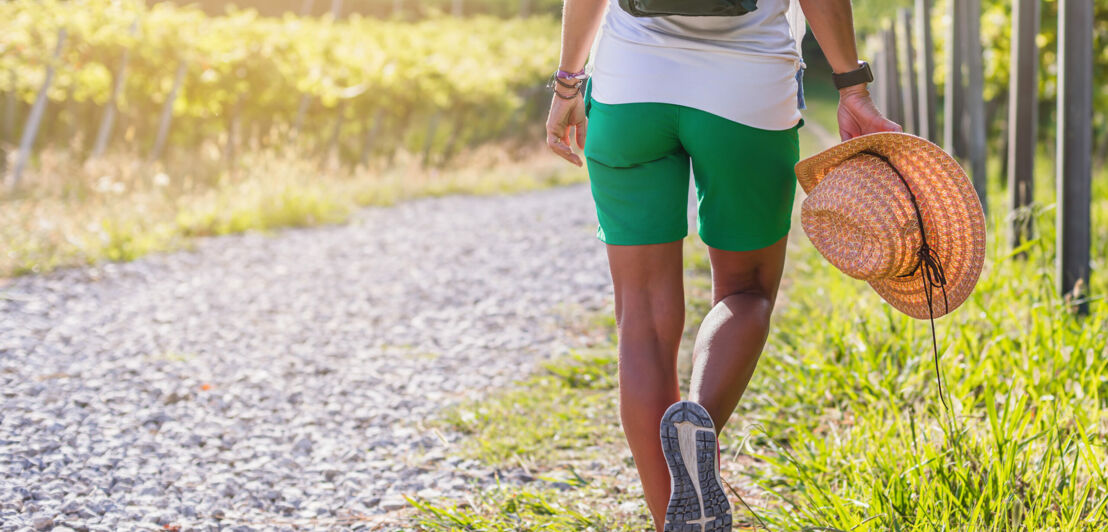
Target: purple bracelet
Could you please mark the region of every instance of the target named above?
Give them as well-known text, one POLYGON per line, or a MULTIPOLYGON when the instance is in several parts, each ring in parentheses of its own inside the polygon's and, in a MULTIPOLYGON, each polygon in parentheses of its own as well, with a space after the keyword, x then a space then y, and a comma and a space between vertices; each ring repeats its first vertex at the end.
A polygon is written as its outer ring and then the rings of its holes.
POLYGON ((559 79, 572 79, 581 80, 587 78, 584 68, 578 72, 574 73, 569 72, 559 69, 556 73, 555 77, 559 79))

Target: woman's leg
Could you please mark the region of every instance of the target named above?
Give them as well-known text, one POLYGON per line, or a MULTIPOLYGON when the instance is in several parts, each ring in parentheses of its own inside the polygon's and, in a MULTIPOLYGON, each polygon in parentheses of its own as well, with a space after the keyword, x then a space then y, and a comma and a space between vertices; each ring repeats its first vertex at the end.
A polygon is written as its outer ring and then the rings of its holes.
POLYGON ((713 307, 703 321, 694 344, 690 400, 700 403, 711 415, 717 431, 721 431, 745 390, 765 342, 785 259, 785 252, 796 188, 794 167, 799 155, 797 127, 784 130, 765 130, 734 122, 698 109, 682 108, 679 137, 692 159, 698 194, 698 233, 709 248, 713 285, 713 307))
POLYGON ((685 319, 683 286, 682 240, 661 244, 626 246, 608 245, 607 250, 614 287, 616 320, 618 330, 620 414, 624 431, 641 480, 645 496, 657 530, 662 530, 670 492, 669 470, 662 451, 659 433, 660 421, 666 409, 680 398, 676 365, 678 350, 685 319))
POLYGON ((713 419, 718 434, 726 423, 744 392, 754 370, 768 335, 771 314, 774 306, 785 259, 786 236, 770 246, 750 251, 727 251, 708 247, 712 269, 713 307, 703 320, 694 345, 692 378, 690 384, 690 399, 704 406, 713 419))

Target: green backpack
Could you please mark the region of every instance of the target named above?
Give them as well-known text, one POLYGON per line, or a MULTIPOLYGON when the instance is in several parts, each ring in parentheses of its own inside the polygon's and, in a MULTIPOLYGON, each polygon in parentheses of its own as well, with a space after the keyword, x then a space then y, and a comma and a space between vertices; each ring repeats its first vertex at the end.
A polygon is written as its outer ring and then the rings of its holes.
POLYGON ((695 16, 740 16, 755 10, 757 0, 619 0, 620 7, 625 11, 636 17, 648 17, 674 15, 695 16))

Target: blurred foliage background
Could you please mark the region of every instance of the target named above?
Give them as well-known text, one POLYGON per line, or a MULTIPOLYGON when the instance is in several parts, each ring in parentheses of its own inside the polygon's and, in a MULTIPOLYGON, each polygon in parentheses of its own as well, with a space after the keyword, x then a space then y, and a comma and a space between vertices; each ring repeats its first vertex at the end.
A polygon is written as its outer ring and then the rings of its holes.
MULTIPOLYGON (((272 178, 257 171, 283 160, 287 168, 318 168, 313 183, 350 182, 349 175, 418 174, 437 180, 440 173, 512 162, 543 160, 542 130, 551 97, 544 85, 559 58, 560 0, 213 0, 166 2, 135 0, 12 0, 0 3, 5 32, 0 32, 0 174, 11 177, 24 158, 27 171, 19 187, 0 187, 1 274, 40 270, 106 255, 100 249, 154 230, 142 224, 158 217, 117 206, 139 190, 158 188, 171 198, 146 209, 180 211, 186 198, 272 178), (119 237, 117 222, 106 232, 103 217, 131 215, 144 221, 119 237), (86 207, 109 192, 116 198, 93 214, 86 207), (18 148, 28 132, 37 130, 22 157, 18 148), (43 113, 32 129, 36 100, 43 113)), ((986 121, 992 161, 1003 160, 1006 132, 1011 14, 1010 1, 982 0, 986 121)), ((1053 157, 1057 69, 1057 0, 1041 3, 1039 144, 1046 157, 1053 157)), ((1094 162, 1103 167, 1108 152, 1108 0, 1095 0, 1094 162)), ((853 4, 862 57, 874 57, 873 38, 910 1, 855 0, 853 4)), ((805 82, 811 94, 828 96, 808 111, 834 129, 834 93, 818 47, 809 34, 805 54, 811 68, 805 82)), ((931 22, 935 45, 935 83, 942 100, 949 0, 935 0, 931 22)), ((182 223, 188 230, 159 229, 160 234, 225 232, 253 227, 248 219, 231 224, 182 223)), ((320 215, 274 216, 273 220, 333 219, 320 215)), ((142 252, 108 252, 107 256, 132 257, 142 252)), ((138 249, 165 247, 157 242, 138 249)), ((295 186, 285 195, 297 198, 295 186)))
POLYGON ((424 152, 426 158, 448 159, 462 147, 521 134, 536 121, 540 105, 534 98, 556 58, 557 21, 549 16, 503 19, 481 14, 463 20, 442 15, 410 21, 394 21, 354 15, 341 19, 293 16, 265 17, 255 10, 228 8, 214 17, 197 8, 163 3, 148 7, 138 2, 17 1, 0 4, 0 16, 10 23, 0 38, 0 89, 6 100, 3 139, 12 145, 42 85, 44 71, 49 64, 57 71, 47 93, 50 102, 38 146, 64 146, 81 154, 89 151, 116 81, 122 79, 122 90, 115 104, 121 116, 115 144, 131 151, 149 152, 161 121, 161 109, 168 102, 173 107, 169 146, 194 147, 214 141, 231 154, 240 144, 267 145, 295 140, 298 147, 316 152, 332 149, 350 164, 401 149, 424 152), (68 30, 60 58, 52 60, 59 27, 68 30))
MULTIPOLYGON (((562 8, 562 0, 368 0, 346 0, 336 3, 326 0, 240 0, 232 3, 242 8, 254 9, 264 16, 281 16, 287 13, 317 16, 338 12, 340 16, 358 15, 378 17, 425 17, 440 13, 460 15, 489 14, 504 17, 539 15, 559 15, 562 8)), ((196 5, 208 13, 215 15, 222 14, 230 2, 226 0, 183 0, 176 3, 183 5, 196 5)), ((150 0, 149 4, 156 4, 159 0, 150 0)))
MULTIPOLYGON (((0 91, 5 105, 0 142, 13 145, 42 83, 45 67, 52 62, 58 72, 48 92, 48 115, 38 145, 64 145, 87 152, 127 52, 130 58, 117 107, 123 116, 119 134, 130 149, 149 148, 158 127, 159 112, 173 88, 178 67, 186 69, 173 110, 170 146, 195 146, 218 137, 229 151, 238 142, 266 143, 296 137, 316 151, 334 149, 351 164, 401 148, 425 152, 428 159, 448 160, 458 149, 517 135, 542 119, 543 102, 536 96, 557 57, 560 2, 551 0, 438 0, 419 2, 400 0, 258 0, 143 3, 137 0, 17 0, 0 4, 0 15, 10 22, 0 38, 0 91), (59 27, 68 29, 68 40, 57 62, 51 59, 59 27)), ((1003 138, 1008 92, 1011 2, 983 0, 981 23, 990 139, 1003 138)), ((1040 36, 1040 135, 1045 139, 1053 137, 1057 66, 1057 0, 1043 0, 1040 36)), ((1095 136, 1096 160, 1105 161, 1108 151, 1108 0, 1096 0, 1095 136)), ((890 23, 898 9, 912 6, 910 1, 855 0, 854 11, 860 42, 890 23)), ((935 81, 942 97, 948 0, 935 1, 932 24, 936 48, 935 81)), ((819 47, 809 46, 808 59, 818 61, 819 47)), ((862 55, 873 56, 873 46, 862 45, 862 55)))

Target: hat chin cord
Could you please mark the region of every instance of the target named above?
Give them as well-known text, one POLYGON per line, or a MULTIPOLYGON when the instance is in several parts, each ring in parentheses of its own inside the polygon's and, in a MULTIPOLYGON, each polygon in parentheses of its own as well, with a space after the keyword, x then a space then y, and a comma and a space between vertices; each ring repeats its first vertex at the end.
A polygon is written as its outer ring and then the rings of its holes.
POLYGON ((944 314, 950 310, 945 289, 946 279, 945 273, 938 255, 927 243, 922 217, 915 195, 899 170, 890 161, 887 157, 871 150, 865 150, 858 153, 874 156, 882 160, 894 171, 907 190, 916 215, 920 231, 921 243, 915 254, 919 260, 911 271, 898 277, 911 277, 920 269, 923 283, 923 290, 928 304, 929 318, 933 344, 934 358, 939 395, 944 407, 952 412, 943 392, 942 380, 934 321, 932 290, 937 287, 942 290, 944 305, 944 314))

